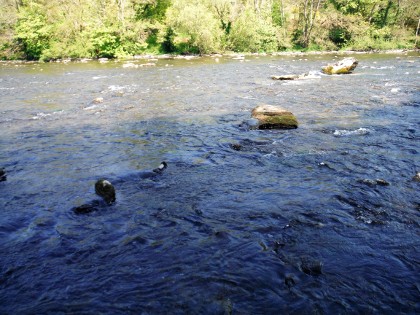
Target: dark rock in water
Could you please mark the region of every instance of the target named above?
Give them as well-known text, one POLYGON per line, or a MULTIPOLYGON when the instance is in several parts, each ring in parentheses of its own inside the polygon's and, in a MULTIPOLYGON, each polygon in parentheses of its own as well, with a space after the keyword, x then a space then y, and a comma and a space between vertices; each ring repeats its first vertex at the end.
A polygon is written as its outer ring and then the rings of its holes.
POLYGON ((320 78, 320 76, 312 73, 306 73, 297 75, 296 74, 288 75, 273 76, 271 77, 274 81, 275 80, 285 81, 296 80, 313 79, 320 78))
POLYGON ((154 169, 153 170, 154 174, 155 173, 161 174, 167 167, 167 163, 165 161, 161 162, 161 163, 158 168, 154 169))
POLYGON ((226 231, 221 230, 223 231, 218 231, 214 232, 214 236, 217 238, 224 239, 228 239, 229 237, 229 233, 226 231))
POLYGON ((152 170, 141 172, 134 176, 136 177, 143 180, 144 179, 149 179, 153 180, 158 176, 162 174, 168 166, 167 162, 162 161, 158 167, 152 170))
POLYGON ((370 179, 364 179, 362 180, 358 180, 359 183, 363 183, 364 184, 372 187, 376 185, 375 181, 370 179))
POLYGON ((252 117, 258 120, 258 129, 294 129, 298 127, 298 123, 296 117, 290 112, 278 106, 268 105, 260 105, 253 109, 252 113, 252 117))
POLYGON ((238 151, 240 151, 242 149, 242 145, 240 144, 231 144, 230 146, 233 150, 238 151))
POLYGON ((107 204, 111 204, 116 201, 116 197, 115 190, 114 186, 108 181, 104 179, 99 179, 95 184, 95 190, 96 194, 100 196, 104 199, 107 204))
POLYGON ((2 181, 6 181, 7 179, 6 171, 2 168, 0 168, 0 182, 2 181))
POLYGON ((390 183, 383 179, 376 179, 376 184, 382 186, 389 186, 390 184, 390 183))
MULTIPOLYGON (((96 194, 103 198, 107 205, 110 205, 116 201, 116 194, 114 186, 107 180, 103 179, 99 179, 95 184, 95 190, 96 194)), ((99 202, 97 201, 92 202, 92 203, 79 206, 72 209, 75 213, 79 214, 83 214, 92 212, 98 210, 99 202)), ((161 174, 167 167, 167 163, 162 161, 158 168, 157 168, 152 171, 147 172, 142 178, 146 178, 156 176, 156 174, 161 174)))
POLYGON ((321 162, 317 164, 319 165, 317 166, 325 168, 332 170, 333 170, 335 169, 331 167, 328 163, 324 162, 321 162))
POLYGON ((280 76, 272 76, 271 78, 274 80, 294 80, 298 79, 302 76, 304 75, 282 75, 280 76))
POLYGON ((416 182, 420 182, 420 172, 415 173, 417 174, 411 179, 416 182))
POLYGON ((224 310, 224 314, 227 315, 232 315, 233 313, 233 304, 229 298, 228 299, 224 299, 222 302, 223 308, 224 310))
POLYGON ((333 74, 346 74, 350 73, 355 69, 358 64, 358 61, 353 57, 348 57, 350 58, 345 58, 342 60, 334 64, 330 64, 322 68, 322 72, 326 74, 332 75, 333 74))
POLYGON ((76 214, 85 214, 93 212, 98 210, 97 205, 98 207, 98 203, 93 203, 91 204, 86 204, 76 207, 72 209, 76 214))
POLYGON ((281 249, 283 249, 286 245, 287 244, 283 241, 277 240, 279 241, 274 241, 273 247, 273 251, 277 254, 279 253, 281 249))
POLYGON ((320 261, 307 258, 303 258, 305 259, 302 259, 301 264, 300 266, 302 271, 306 274, 311 275, 321 275, 322 273, 322 268, 323 264, 320 261))
POLYGON ((364 180, 359 180, 359 182, 367 185, 373 187, 378 185, 381 186, 389 186, 390 184, 390 183, 383 179, 377 179, 373 180, 369 179, 362 179, 364 180))
POLYGON ((296 282, 293 275, 286 275, 285 280, 284 279, 285 284, 289 289, 295 285, 296 283, 296 282))
POLYGON ((232 150, 243 152, 257 152, 263 154, 268 154, 272 155, 281 156, 283 152, 279 152, 275 147, 273 149, 273 141, 271 140, 258 140, 244 139, 239 142, 240 143, 231 144, 229 145, 232 150))

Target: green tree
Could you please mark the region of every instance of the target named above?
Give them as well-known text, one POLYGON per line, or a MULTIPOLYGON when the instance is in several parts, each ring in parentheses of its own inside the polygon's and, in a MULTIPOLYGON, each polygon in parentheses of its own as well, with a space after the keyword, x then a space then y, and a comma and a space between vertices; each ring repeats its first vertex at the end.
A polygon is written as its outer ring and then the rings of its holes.
POLYGON ((187 52, 211 53, 220 51, 223 34, 219 22, 209 9, 208 3, 196 0, 192 1, 180 0, 174 0, 172 5, 168 11, 168 26, 172 28, 177 35, 175 43, 182 51, 187 52))
POLYGON ((166 14, 167 9, 171 6, 171 0, 133 0, 132 5, 135 11, 135 15, 137 20, 146 20, 144 19, 162 22, 165 20, 166 14))
POLYGON ((41 57, 43 51, 49 48, 50 43, 49 43, 52 33, 52 25, 48 22, 44 12, 42 11, 42 7, 35 3, 31 3, 31 5, 20 9, 16 26, 16 33, 15 38, 20 46, 27 59, 33 60, 41 57))
POLYGON ((320 13, 320 7, 323 1, 321 0, 301 0, 298 3, 298 7, 297 9, 299 14, 298 25, 293 34, 294 38, 293 39, 296 44, 305 48, 309 46, 311 39, 312 32, 315 25, 316 18, 320 13))
POLYGON ((232 26, 228 41, 231 49, 235 51, 264 52, 269 52, 276 51, 279 47, 276 34, 277 30, 268 20, 258 17, 255 8, 249 7, 242 12, 232 24, 232 26))
POLYGON ((14 32, 15 25, 17 21, 17 12, 19 3, 14 0, 0 0, 0 59, 13 58, 18 57, 15 52, 16 48, 13 44, 14 32))

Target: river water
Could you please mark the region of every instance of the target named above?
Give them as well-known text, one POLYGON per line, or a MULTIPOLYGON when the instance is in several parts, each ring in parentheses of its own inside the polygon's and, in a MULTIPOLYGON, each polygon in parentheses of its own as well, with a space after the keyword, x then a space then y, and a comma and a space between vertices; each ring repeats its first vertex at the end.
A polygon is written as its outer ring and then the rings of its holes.
POLYGON ((0 63, 0 166, 7 171, 7 180, 0 183, 0 314, 7 314, 343 314, 414 314, 420 312, 419 239, 420 183, 411 180, 420 169, 419 149, 420 103, 420 55, 416 53, 355 55, 360 63, 352 75, 326 76, 318 72, 322 66, 341 58, 333 55, 247 56, 242 61, 230 56, 187 59, 158 59, 156 66, 140 67, 146 60, 126 62, 0 63), (296 130, 251 130, 244 125, 254 107, 262 103, 282 106, 295 114, 300 124, 296 130), (106 178, 115 185, 118 201, 110 206, 100 203, 95 212, 78 215, 71 209, 100 199, 95 195, 94 184, 98 178, 106 178), (273 81, 270 75, 299 74, 309 71, 313 78, 299 81, 273 81), (160 175, 147 176, 163 160, 169 167, 160 175))

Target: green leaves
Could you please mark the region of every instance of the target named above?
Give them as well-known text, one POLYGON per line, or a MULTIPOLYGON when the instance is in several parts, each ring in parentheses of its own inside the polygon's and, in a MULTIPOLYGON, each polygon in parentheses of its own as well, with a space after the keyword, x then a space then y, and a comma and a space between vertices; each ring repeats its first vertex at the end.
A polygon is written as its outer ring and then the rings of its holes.
POLYGON ((45 15, 37 8, 29 8, 21 11, 16 25, 16 31, 15 38, 25 54, 27 59, 33 60, 41 57, 43 51, 49 47, 49 42, 52 34, 53 26, 47 22, 45 15))
POLYGON ((294 44, 296 49, 347 49, 364 49, 384 47, 397 47, 413 45, 420 12, 417 0, 237 0, 67 0, 0 0, 4 4, 0 13, 0 58, 50 59, 72 57, 103 57, 116 58, 145 53, 212 53, 230 50, 238 52, 269 52, 290 48, 294 44))
POLYGON ((201 53, 212 53, 220 51, 223 33, 219 22, 209 9, 208 5, 200 1, 194 1, 194 2, 182 0, 174 0, 172 7, 167 11, 168 24, 174 31, 177 35, 174 41, 178 47, 190 48, 191 52, 195 50, 201 53))

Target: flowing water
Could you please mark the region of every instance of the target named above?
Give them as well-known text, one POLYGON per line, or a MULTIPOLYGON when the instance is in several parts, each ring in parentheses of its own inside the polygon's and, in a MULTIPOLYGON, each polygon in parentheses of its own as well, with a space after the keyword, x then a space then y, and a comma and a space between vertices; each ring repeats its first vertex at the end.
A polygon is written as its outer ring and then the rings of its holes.
POLYGON ((0 166, 7 171, 7 180, 0 182, 0 314, 7 314, 291 314, 402 313, 415 314, 420 312, 419 239, 420 183, 411 179, 420 169, 420 85, 420 57, 418 53, 356 55, 359 65, 352 75, 326 76, 318 72, 321 67, 339 58, 333 55, 291 56, 247 56, 244 61, 225 56, 188 59, 160 59, 154 67, 138 67, 144 60, 128 62, 0 63, 0 166), (296 130, 251 130, 244 124, 255 106, 262 103, 282 106, 297 115, 300 125, 296 130), (106 178, 115 185, 118 200, 111 207, 99 202, 96 212, 77 214, 71 209, 100 199, 95 195, 94 184, 98 178, 106 178), (310 71, 311 79, 285 82, 271 80, 271 75, 300 74, 310 71), (162 174, 147 176, 163 160, 169 164, 162 174))

